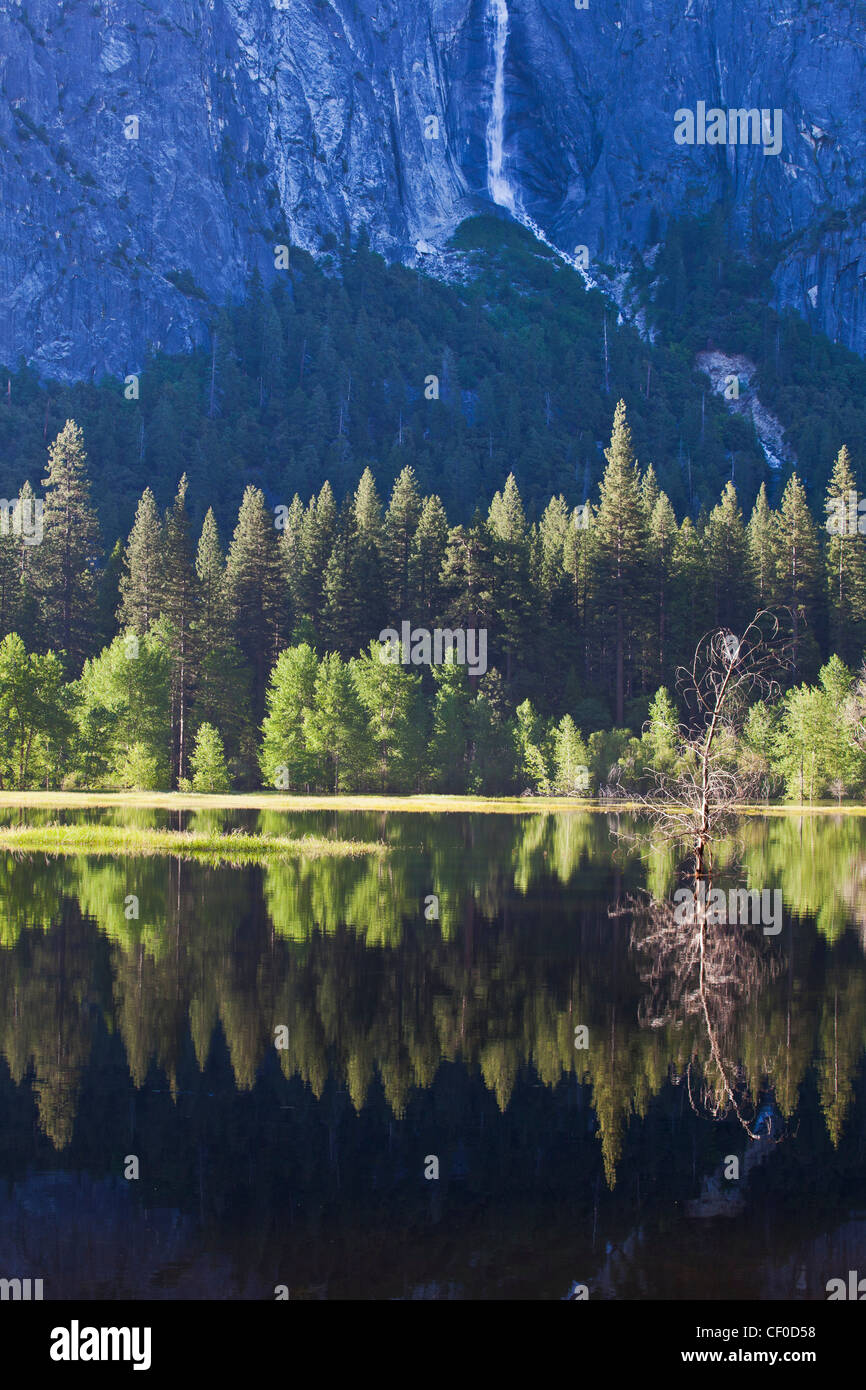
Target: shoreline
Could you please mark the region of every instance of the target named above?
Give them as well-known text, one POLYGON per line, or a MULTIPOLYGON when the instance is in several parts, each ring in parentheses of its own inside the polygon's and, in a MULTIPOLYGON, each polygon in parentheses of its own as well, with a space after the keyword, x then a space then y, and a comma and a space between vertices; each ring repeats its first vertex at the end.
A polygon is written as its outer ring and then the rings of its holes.
MULTIPOLYGON (((225 794, 166 792, 112 792, 12 791, 0 793, 0 809, 49 809, 128 808, 184 811, 207 810, 266 810, 287 812, 336 811, 420 813, 544 814, 557 813, 584 814, 639 813, 646 808, 634 801, 605 801, 555 797, 488 797, 460 795, 436 795, 338 794, 298 795, 268 792, 225 794)), ((855 803, 777 803, 746 804, 732 808, 737 814, 762 816, 781 815, 866 815, 866 805, 855 803)))

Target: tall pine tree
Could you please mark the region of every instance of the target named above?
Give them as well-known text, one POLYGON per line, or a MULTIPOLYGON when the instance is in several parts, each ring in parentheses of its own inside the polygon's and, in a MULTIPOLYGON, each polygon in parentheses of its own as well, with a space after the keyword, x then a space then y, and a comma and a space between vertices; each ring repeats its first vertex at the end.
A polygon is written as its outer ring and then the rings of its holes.
POLYGON ((96 515, 91 503, 89 478, 82 431, 73 420, 68 420, 49 449, 48 475, 42 480, 45 490, 43 524, 44 536, 40 549, 38 569, 34 571, 35 586, 40 606, 43 644, 66 652, 70 669, 77 674, 93 646, 98 621, 96 607, 96 567, 99 551, 99 535, 96 515))

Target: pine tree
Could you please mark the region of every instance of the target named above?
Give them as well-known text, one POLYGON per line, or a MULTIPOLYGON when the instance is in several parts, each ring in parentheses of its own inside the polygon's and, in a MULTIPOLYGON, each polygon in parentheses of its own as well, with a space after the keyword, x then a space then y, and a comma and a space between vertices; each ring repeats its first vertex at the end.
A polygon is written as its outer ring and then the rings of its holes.
POLYGON ((87 462, 82 431, 73 420, 68 420, 49 450, 48 475, 42 480, 45 491, 43 522, 44 539, 40 547, 39 564, 33 576, 39 602, 44 646, 65 651, 72 672, 77 672, 92 647, 97 624, 95 570, 98 554, 98 524, 91 504, 87 462))
POLYGON ((382 557, 383 531, 382 510, 372 473, 369 467, 364 470, 354 496, 354 514, 357 530, 356 552, 354 568, 354 581, 357 587, 356 600, 358 607, 359 645, 363 645, 388 625, 386 595, 382 557))
POLYGON ((198 600, 193 628, 194 659, 197 681, 195 695, 195 717, 222 730, 229 759, 247 770, 254 761, 255 726, 250 717, 250 674, 234 639, 228 601, 225 563, 213 510, 208 508, 197 548, 195 567, 198 584, 198 600))
POLYGON ((712 509, 704 532, 713 596, 713 625, 729 627, 735 632, 741 631, 744 624, 754 611, 754 603, 749 591, 748 550, 742 515, 733 483, 728 480, 723 490, 720 503, 712 509))
POLYGON ((556 795, 571 796, 577 794, 586 794, 589 789, 589 755, 587 747, 571 716, 566 713, 555 728, 553 742, 553 788, 556 795))
POLYGON ((11 529, 0 536, 0 639, 9 633, 17 630, 21 593, 20 561, 18 540, 11 529))
POLYGON ((416 625, 432 628, 442 614, 443 597, 441 577, 448 542, 448 521, 442 502, 436 494, 424 498, 418 525, 413 539, 410 560, 410 584, 412 619, 416 625))
POLYGON ((148 486, 139 501, 133 526, 124 551, 124 566, 120 581, 121 602, 117 612, 117 620, 120 627, 142 636, 159 613, 163 571, 163 530, 153 493, 148 486))
POLYGON ((384 523, 384 536, 383 555, 387 592, 392 620, 389 626, 398 627, 404 619, 413 620, 410 611, 411 590, 410 577, 410 564, 413 542, 421 513, 421 502, 413 469, 405 466, 395 481, 384 523))
POLYGON ((483 676, 470 712, 470 739, 473 750, 472 769, 467 785, 473 794, 498 795, 510 793, 517 789, 516 747, 508 715, 508 708, 503 681, 499 672, 493 668, 483 676))
MULTIPOLYGON (((16 606, 15 631, 24 636, 31 645, 38 645, 43 625, 40 618, 39 601, 39 556, 42 545, 34 545, 25 537, 25 527, 22 523, 20 528, 23 534, 15 536, 18 557, 19 583, 16 606)), ((19 492, 18 504, 23 518, 36 518, 37 499, 29 482, 25 482, 19 492)))
POLYGON ((337 517, 337 510, 333 492, 329 483, 325 482, 316 498, 311 499, 304 516, 301 532, 302 562, 299 580, 298 603, 298 617, 305 616, 317 627, 320 623, 324 606, 323 585, 327 564, 333 549, 337 517))
POLYGON ((756 609, 774 609, 779 601, 778 574, 779 569, 778 536, 775 513, 771 509, 767 500, 766 485, 762 482, 746 529, 749 571, 756 609))
POLYGON ((323 587, 324 603, 322 621, 322 632, 329 646, 347 658, 357 652, 369 638, 369 632, 365 632, 358 572, 358 537, 355 510, 351 500, 347 498, 341 508, 333 545, 325 570, 323 587))
POLYGON ((248 485, 244 493, 227 562, 227 595, 235 642, 252 670, 252 706, 255 723, 260 721, 264 708, 268 675, 278 653, 281 637, 288 629, 288 600, 278 548, 277 533, 260 489, 248 485))
POLYGON ((712 587, 708 578, 708 564, 705 546, 690 517, 685 517, 680 526, 673 551, 672 624, 673 652, 676 664, 690 664, 698 642, 713 622, 713 600, 712 587))
POLYGON ((587 639, 593 578, 595 570, 595 544, 597 537, 596 519, 591 504, 587 502, 573 510, 563 548, 563 561, 569 587, 569 607, 572 627, 577 637, 577 655, 583 666, 584 674, 588 676, 590 656, 589 644, 587 639))
POLYGON ((190 697, 195 684, 193 625, 199 601, 198 582, 193 561, 193 551, 189 519, 186 508, 187 477, 182 475, 175 498, 165 517, 160 584, 160 606, 172 669, 171 694, 171 736, 173 776, 178 780, 186 777, 187 741, 190 697))
POLYGON ((415 790, 425 750, 424 712, 420 697, 421 677, 400 662, 382 661, 383 647, 374 638, 367 652, 350 664, 359 698, 367 716, 369 736, 374 750, 375 773, 382 792, 415 790))
POLYGON ((829 538, 826 551, 826 577, 829 606, 829 628, 830 646, 849 666, 858 663, 866 642, 866 550, 859 528, 863 515, 852 502, 856 497, 855 480, 848 448, 843 446, 836 459, 827 492, 827 530, 829 538))
POLYGON ((437 790, 459 794, 467 792, 471 757, 470 746, 472 723, 472 705, 466 668, 453 662, 453 652, 449 652, 444 663, 431 669, 436 686, 432 714, 432 731, 429 750, 429 767, 432 784, 437 790))
POLYGON ((514 666, 521 648, 526 648, 529 635, 528 615, 530 607, 528 538, 524 510, 514 475, 509 473, 503 493, 496 492, 490 507, 488 521, 493 561, 493 585, 492 604, 495 615, 495 649, 504 654, 505 683, 510 685, 514 666))
POLYGON ((350 668, 337 653, 330 653, 321 660, 316 677, 313 706, 304 713, 304 727, 307 746, 325 765, 328 787, 336 794, 363 786, 372 760, 372 751, 365 712, 358 697, 350 668))
POLYGON ((776 540, 779 602, 788 610, 791 640, 792 679, 795 684, 804 674, 811 675, 817 663, 818 651, 814 635, 818 591, 820 586, 820 564, 817 534, 809 510, 805 491, 795 472, 788 480, 776 521, 776 540))
POLYGON ((654 613, 654 621, 651 632, 649 658, 646 664, 651 685, 665 672, 669 654, 670 636, 670 597, 674 573, 674 556, 678 531, 675 513, 665 492, 658 492, 650 515, 648 549, 648 563, 654 613))
POLYGON ((298 494, 295 493, 280 531, 278 546, 285 584, 290 596, 292 609, 296 613, 302 612, 302 579, 304 562, 303 539, 305 510, 298 494))
POLYGON ((263 737, 259 758, 260 765, 265 784, 281 790, 307 789, 319 781, 320 758, 308 746, 306 730, 308 718, 313 709, 319 661, 309 644, 299 644, 281 652, 270 678, 267 695, 267 713, 263 723, 263 737))
POLYGON ((679 735, 679 722, 676 708, 667 687, 659 687, 649 707, 649 717, 642 739, 646 742, 649 758, 648 765, 657 772, 664 773, 670 772, 676 760, 679 735))
POLYGON ((212 724, 205 722, 198 729, 193 752, 190 758, 190 763, 193 774, 192 785, 194 791, 205 793, 227 792, 230 788, 230 779, 226 765, 223 744, 218 731, 212 724))
POLYGON ((453 627, 482 629, 492 625, 493 603, 492 599, 493 577, 493 561, 488 530, 480 514, 476 513, 471 527, 457 526, 450 531, 440 579, 446 621, 453 627))
POLYGON ((593 585, 593 606, 598 615, 603 638, 611 645, 613 660, 609 676, 614 695, 617 726, 623 724, 626 683, 626 657, 640 635, 646 606, 647 527, 638 471, 631 443, 631 432, 627 423, 625 402, 621 400, 616 407, 610 445, 605 454, 607 465, 600 487, 601 497, 595 525, 596 532, 593 585))

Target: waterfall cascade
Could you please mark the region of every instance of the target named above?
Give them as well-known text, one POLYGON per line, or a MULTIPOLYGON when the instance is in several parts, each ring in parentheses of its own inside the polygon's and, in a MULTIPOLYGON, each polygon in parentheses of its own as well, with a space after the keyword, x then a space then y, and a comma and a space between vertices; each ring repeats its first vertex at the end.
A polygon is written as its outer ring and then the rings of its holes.
POLYGON ((507 0, 489 0, 487 19, 491 22, 493 31, 493 85, 491 109, 486 130, 488 191, 494 203, 504 208, 539 240, 581 275, 587 287, 593 287, 595 282, 577 261, 554 244, 533 219, 526 214, 520 205, 519 197, 505 173, 504 130, 506 108, 505 87, 505 62, 509 29, 509 16, 507 0))
POLYGON ((505 208, 516 216, 516 202, 513 191, 504 170, 505 66, 505 57, 508 35, 509 19, 507 0, 490 0, 489 16, 493 22, 493 49, 494 69, 492 105, 487 127, 488 188, 494 203, 505 208))

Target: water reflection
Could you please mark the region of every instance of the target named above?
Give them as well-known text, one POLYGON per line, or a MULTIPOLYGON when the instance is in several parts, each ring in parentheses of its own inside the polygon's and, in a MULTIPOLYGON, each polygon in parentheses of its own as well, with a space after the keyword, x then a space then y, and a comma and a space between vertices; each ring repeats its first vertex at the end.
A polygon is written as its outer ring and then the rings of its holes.
MULTIPOLYGON (((303 1293, 370 1292, 350 1251, 376 1248, 380 1296, 565 1295, 575 1278, 610 1296, 640 1287, 673 1222, 684 1249, 704 1252, 716 1217, 747 1228, 732 1240, 740 1257, 756 1212, 774 1212, 778 1259, 755 1247, 739 1278, 761 1297, 815 1263, 808 1250, 828 1252, 863 1199, 862 1062, 866 1022, 863 871, 866 822, 845 818, 748 818, 719 864, 747 886, 782 887, 786 915, 777 939, 746 932, 686 937, 643 893, 666 902, 677 881, 671 854, 620 855, 605 815, 309 815, 203 813, 182 823, 215 826, 386 839, 390 850, 379 860, 327 859, 221 870, 177 859, 6 857, 0 863, 0 1033, 3 1173, 35 1212, 75 1226, 105 1183, 105 1230, 86 1277, 103 1287, 102 1261, 129 1292, 174 1287, 178 1296, 268 1296, 268 1282, 294 1282, 303 1293), (142 1261, 128 1262, 112 1246, 135 1248, 148 1211, 186 1252, 164 1261, 141 1235, 142 1261), (138 1153, 143 1177, 133 1192, 121 1179, 125 1154, 138 1153), (440 1182, 423 1180, 425 1155, 440 1157, 440 1182), (804 1191, 816 1195, 810 1229, 801 1229, 804 1191), (723 1178, 729 1155, 740 1161, 740 1187, 723 1178), (304 1255, 278 1230, 306 1231, 304 1255), (549 1256, 514 1261, 543 1238, 549 1256), (274 1048, 276 1026, 288 1027, 288 1048, 274 1048), (346 1263, 335 1270, 325 1250, 340 1248, 346 1263), (588 1029, 588 1048, 575 1048, 576 1027, 588 1029), (138 919, 124 910, 131 894, 138 898, 138 919)), ((166 812, 108 811, 128 824, 166 825, 166 812)), ((56 1287, 77 1288, 74 1262, 58 1257, 56 1287)), ((812 1273, 798 1296, 818 1296, 812 1273)))

